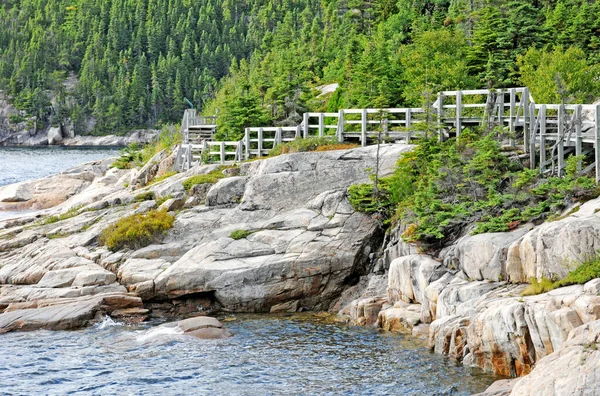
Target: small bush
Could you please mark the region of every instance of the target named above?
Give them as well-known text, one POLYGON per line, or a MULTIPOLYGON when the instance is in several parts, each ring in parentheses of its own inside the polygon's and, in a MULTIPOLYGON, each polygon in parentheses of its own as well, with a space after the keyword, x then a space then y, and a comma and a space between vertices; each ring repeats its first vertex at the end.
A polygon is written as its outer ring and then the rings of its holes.
POLYGON ((188 191, 195 185, 208 183, 213 184, 219 180, 226 177, 223 173, 221 169, 219 169, 206 174, 193 176, 187 179, 182 183, 185 190, 188 191))
POLYGON ((237 240, 241 239, 246 238, 253 233, 252 231, 244 230, 235 230, 230 234, 230 238, 237 240))
POLYGON ((43 225, 51 224, 71 218, 77 216, 82 206, 71 207, 67 212, 57 215, 50 216, 42 220, 40 224, 43 225))
POLYGON ((154 178, 149 184, 155 184, 167 179, 178 173, 174 171, 169 171, 159 177, 154 178))
POLYGON ((314 138, 307 138, 305 139, 299 138, 291 142, 288 142, 277 145, 276 147, 269 151, 269 156, 276 156, 282 154, 315 151, 325 151, 349 149, 359 147, 355 144, 340 143, 336 140, 328 137, 316 137, 314 138))
POLYGON ((18 124, 25 121, 26 119, 20 115, 18 114, 16 114, 12 113, 14 114, 9 114, 8 118, 10 123, 13 124, 18 124))
POLYGON ((136 249, 146 246, 156 241, 170 229, 173 225, 175 217, 162 210, 153 210, 144 214, 136 214, 119 220, 102 231, 100 238, 100 243, 104 244, 112 251, 116 251, 126 247, 136 249))
POLYGON ((600 278, 600 255, 594 258, 584 262, 578 267, 574 270, 569 273, 566 277, 555 283, 556 287, 560 287, 565 286, 576 284, 583 284, 591 280, 596 278, 600 278))
POLYGON ((536 278, 531 278, 530 281, 531 284, 520 294, 523 296, 528 296, 535 295, 547 292, 552 290, 557 287, 553 281, 547 278, 543 277, 540 283, 536 278))
POLYGON ((139 193, 141 194, 136 195, 132 201, 132 203, 136 203, 146 201, 152 200, 156 197, 155 196, 154 192, 150 191, 146 191, 148 192, 139 193))
POLYGON ((115 160, 111 166, 120 169, 130 169, 140 164, 142 160, 142 153, 140 145, 136 143, 133 143, 120 150, 120 156, 115 160))

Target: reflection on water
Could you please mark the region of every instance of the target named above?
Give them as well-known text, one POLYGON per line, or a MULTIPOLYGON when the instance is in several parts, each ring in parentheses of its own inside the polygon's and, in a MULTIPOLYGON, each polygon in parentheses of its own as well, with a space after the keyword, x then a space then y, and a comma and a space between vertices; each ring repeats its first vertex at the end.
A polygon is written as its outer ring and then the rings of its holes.
POLYGON ((41 178, 52 174, 59 173, 68 169, 86 162, 101 159, 112 157, 118 155, 118 148, 112 147, 75 147, 48 146, 44 147, 0 147, 0 186, 11 184, 27 180, 41 178))
POLYGON ((459 366, 441 356, 430 353, 426 347, 408 337, 379 332, 372 328, 359 328, 301 319, 266 316, 246 316, 225 324, 236 335, 228 340, 200 340, 179 334, 159 334, 145 327, 130 327, 107 321, 85 330, 69 332, 40 331, 29 333, 11 333, 0 336, 3 351, 0 355, 0 389, 11 394, 98 394, 173 395, 189 393, 211 395, 285 395, 300 394, 439 395, 470 394, 484 390, 495 378, 478 370, 459 366))

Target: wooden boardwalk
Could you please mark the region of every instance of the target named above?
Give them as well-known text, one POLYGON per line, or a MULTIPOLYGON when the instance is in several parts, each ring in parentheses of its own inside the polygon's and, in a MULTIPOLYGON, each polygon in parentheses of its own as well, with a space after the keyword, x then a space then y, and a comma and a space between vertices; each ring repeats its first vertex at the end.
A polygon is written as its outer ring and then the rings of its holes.
POLYGON ((200 161, 227 164, 265 155, 278 144, 300 138, 329 136, 341 142, 354 141, 364 146, 377 142, 377 136, 388 142, 409 142, 415 138, 435 134, 442 140, 458 137, 465 128, 477 126, 483 127, 503 138, 504 143, 529 154, 529 164, 532 169, 538 167, 540 172, 558 175, 564 175, 565 159, 570 155, 592 155, 594 162, 585 168, 580 164, 580 170, 583 174, 595 169, 596 181, 600 181, 600 104, 536 104, 526 87, 492 90, 443 91, 437 94, 437 100, 427 108, 343 109, 337 112, 305 113, 301 125, 286 127, 256 127, 246 128, 244 138, 238 142, 214 142, 215 117, 197 117, 194 110, 186 110, 182 124, 184 141, 179 150, 178 163, 182 169, 200 161), (198 141, 197 130, 210 130, 212 134, 199 137, 203 143, 198 141))

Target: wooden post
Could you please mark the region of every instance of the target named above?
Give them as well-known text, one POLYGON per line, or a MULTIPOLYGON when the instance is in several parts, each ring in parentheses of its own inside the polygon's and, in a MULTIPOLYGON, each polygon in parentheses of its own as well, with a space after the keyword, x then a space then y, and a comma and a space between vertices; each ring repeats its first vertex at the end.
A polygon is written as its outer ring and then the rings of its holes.
MULTIPOLYGON (((536 153, 535 146, 536 142, 535 135, 538 125, 538 122, 531 121, 530 126, 530 169, 535 169, 536 165, 535 164, 535 159, 536 153)), ((531 102, 530 107, 530 113, 533 119, 535 117, 535 104, 531 102)), ((539 117, 538 120, 539 122, 539 117)))
POLYGON ((406 137, 406 143, 410 145, 410 141, 412 133, 413 132, 409 129, 412 127, 411 113, 411 109, 407 107, 405 114, 405 125, 407 134, 406 137))
POLYGON ((515 145, 515 140, 514 136, 515 136, 516 113, 516 89, 511 87, 510 92, 510 113, 509 118, 510 116, 509 123, 510 143, 511 147, 515 145))
POLYGON ((462 113, 462 91, 458 91, 456 97, 456 125, 455 123, 456 129, 456 137, 458 138, 462 129, 462 119, 461 121, 462 113))
POLYGON ((296 137, 296 139, 301 137, 302 135, 302 126, 300 125, 299 124, 296 128, 295 139, 296 137))
POLYGON ((440 92, 438 92, 438 128, 439 140, 442 141, 444 140, 443 131, 443 94, 440 92))
POLYGON ((263 139, 263 128, 259 128, 258 133, 258 156, 259 158, 262 157, 263 139))
MULTIPOLYGON (((582 105, 577 105, 574 113, 575 121, 574 119, 575 125, 576 136, 575 143, 575 155, 578 156, 582 155, 582 139, 581 135, 582 129, 582 105)), ((578 173, 582 171, 582 161, 579 159, 577 162, 577 171, 578 173)))
POLYGON ((318 122, 318 135, 319 137, 323 137, 324 133, 324 113, 319 113, 318 122))
POLYGON ((529 126, 530 122, 529 105, 529 92, 528 88, 524 88, 522 95, 523 108, 524 118, 523 133, 524 131, 524 149, 526 153, 529 148, 529 126))
POLYGON ((344 111, 340 108, 338 115, 338 125, 336 133, 338 142, 343 143, 344 139, 344 111))
POLYGON ((559 177, 563 175, 564 159, 564 138, 565 132, 564 127, 565 109, 563 105, 559 106, 558 119, 558 135, 557 140, 558 148, 557 146, 558 163, 558 167, 557 174, 559 177))
POLYGON ((504 126, 504 91, 502 90, 498 90, 497 92, 498 116, 498 122, 501 128, 505 127, 504 126))
POLYGON ((192 149, 191 145, 187 145, 186 160, 187 165, 187 169, 189 169, 191 168, 192 158, 192 149))
POLYGON ((245 131, 245 158, 247 161, 250 157, 250 128, 246 128, 245 131))
POLYGON ((273 148, 278 145, 282 143, 282 128, 280 127, 278 127, 276 131, 275 137, 273 145, 273 148))
POLYGON ((304 113, 303 118, 303 136, 304 138, 308 138, 309 128, 309 117, 308 113, 304 113))
POLYGON ((539 113, 540 121, 540 173, 543 174, 545 170, 546 156, 546 136, 547 126, 546 109, 546 105, 542 105, 540 109, 540 115, 539 113))
POLYGON ((597 184, 600 180, 600 104, 595 105, 595 137, 594 146, 595 162, 596 180, 597 184))
POLYGON ((220 142, 220 164, 222 164, 222 166, 225 162, 225 144, 224 142, 220 142))
POLYGON ((363 108, 362 112, 361 123, 361 143, 363 147, 367 145, 367 116, 368 118, 367 110, 363 108))

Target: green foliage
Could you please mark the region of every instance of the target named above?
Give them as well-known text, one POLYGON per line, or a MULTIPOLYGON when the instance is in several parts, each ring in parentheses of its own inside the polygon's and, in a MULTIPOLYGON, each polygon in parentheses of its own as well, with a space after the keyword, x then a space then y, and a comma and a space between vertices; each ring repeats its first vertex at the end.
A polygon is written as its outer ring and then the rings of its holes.
POLYGON ((159 198, 156 199, 156 205, 159 207, 165 202, 170 199, 174 197, 170 194, 163 197, 159 198))
POLYGON ((149 184, 155 184, 165 180, 177 174, 177 172, 173 171, 168 171, 162 175, 153 179, 152 180, 149 184))
POLYGON ((42 220, 41 220, 40 224, 43 225, 51 224, 71 218, 76 216, 81 213, 80 212, 82 206, 77 206, 70 208, 67 212, 57 215, 50 216, 42 220))
POLYGON ((136 195, 132 201, 134 203, 142 202, 152 200, 155 198, 155 195, 153 191, 147 191, 136 195))
POLYGON ((527 296, 536 295, 548 292, 556 288, 557 286, 553 281, 543 276, 541 281, 539 281, 535 278, 530 278, 530 285, 520 294, 523 296, 527 296))
POLYGON ((10 123, 13 124, 18 124, 25 121, 26 119, 20 115, 18 114, 11 113, 8 117, 10 123))
POLYGON ((592 280, 600 277, 600 256, 596 256, 581 263, 564 278, 557 281, 553 281, 547 278, 543 277, 541 283, 535 278, 530 279, 530 285, 522 292, 522 296, 535 295, 547 292, 557 288, 577 284, 584 284, 592 280))
POLYGON ((0 5, 0 89, 9 94, 16 107, 37 118, 37 122, 58 125, 71 119, 78 134, 87 133, 87 118, 95 117, 95 133, 120 133, 135 127, 151 126, 180 120, 186 97, 211 116, 219 109, 219 139, 236 140, 245 126, 272 123, 297 126, 305 110, 336 110, 342 107, 380 107, 411 106, 433 101, 427 95, 440 89, 495 87, 531 85, 537 103, 556 97, 579 101, 598 96, 599 29, 600 3, 581 0, 567 0, 544 2, 505 0, 493 1, 442 0, 428 1, 399 0, 357 1, 290 1, 252 0, 241 2, 218 0, 195 1, 181 0, 72 0, 9 0, 0 5), (322 98, 314 88, 332 82, 341 83, 337 93, 322 98), (557 44, 561 50, 547 50, 557 44))
POLYGON ((246 238, 253 233, 253 231, 243 230, 239 229, 241 230, 235 230, 230 234, 230 238, 236 240, 246 238))
POLYGON ((560 103, 564 102, 591 103, 600 96, 600 65, 595 64, 590 65, 585 53, 582 49, 574 47, 567 48, 566 50, 562 47, 555 47, 552 51, 542 50, 534 48, 529 49, 524 55, 518 57, 517 63, 521 73, 520 81, 531 89, 532 95, 538 103, 560 103))
POLYGON ((120 150, 120 156, 113 162, 112 166, 121 169, 130 169, 136 167, 142 167, 156 154, 163 150, 171 151, 176 145, 181 143, 182 137, 178 128, 173 125, 169 125, 164 127, 163 127, 158 137, 155 141, 148 144, 143 147, 136 143, 132 143, 126 147, 120 150))
POLYGON ((596 278, 600 278, 600 255, 592 258, 581 263, 577 268, 572 271, 564 278, 555 283, 555 287, 559 287, 576 284, 583 284, 591 280, 596 278))
POLYGON ((278 145, 276 147, 269 151, 269 156, 275 156, 283 154, 314 151, 327 151, 348 149, 358 147, 356 144, 348 144, 338 143, 335 139, 327 137, 314 137, 305 139, 299 138, 290 142, 286 142, 278 145))
POLYGON ((195 185, 202 184, 207 184, 205 183, 214 184, 219 180, 227 176, 222 172, 222 168, 211 172, 207 174, 197 175, 191 177, 183 181, 182 184, 185 190, 188 191, 195 185))
POLYGON ((102 231, 100 238, 100 243, 104 244, 112 251, 116 251, 126 247, 132 249, 138 249, 155 242, 171 228, 175 220, 173 216, 164 211, 153 210, 144 214, 136 214, 119 220, 102 231))
POLYGON ((356 185, 349 189, 350 201, 355 209, 369 213, 378 212, 388 219, 395 208, 394 221, 400 223, 406 231, 403 236, 406 240, 428 244, 435 248, 441 246, 457 237, 467 227, 474 224, 472 234, 509 231, 526 222, 539 222, 573 204, 598 196, 599 191, 593 178, 576 174, 577 164, 582 158, 572 157, 568 159, 567 173, 565 177, 542 178, 537 171, 521 169, 519 164, 509 161, 497 142, 492 136, 465 131, 459 140, 454 139, 441 143, 434 139, 425 140, 411 152, 404 153, 398 161, 394 175, 381 180, 380 195, 375 197, 373 185, 356 185))
POLYGON ((134 167, 138 164, 142 162, 142 156, 141 147, 136 143, 132 143, 119 151, 120 156, 113 162, 112 167, 120 169, 130 169, 134 167))

